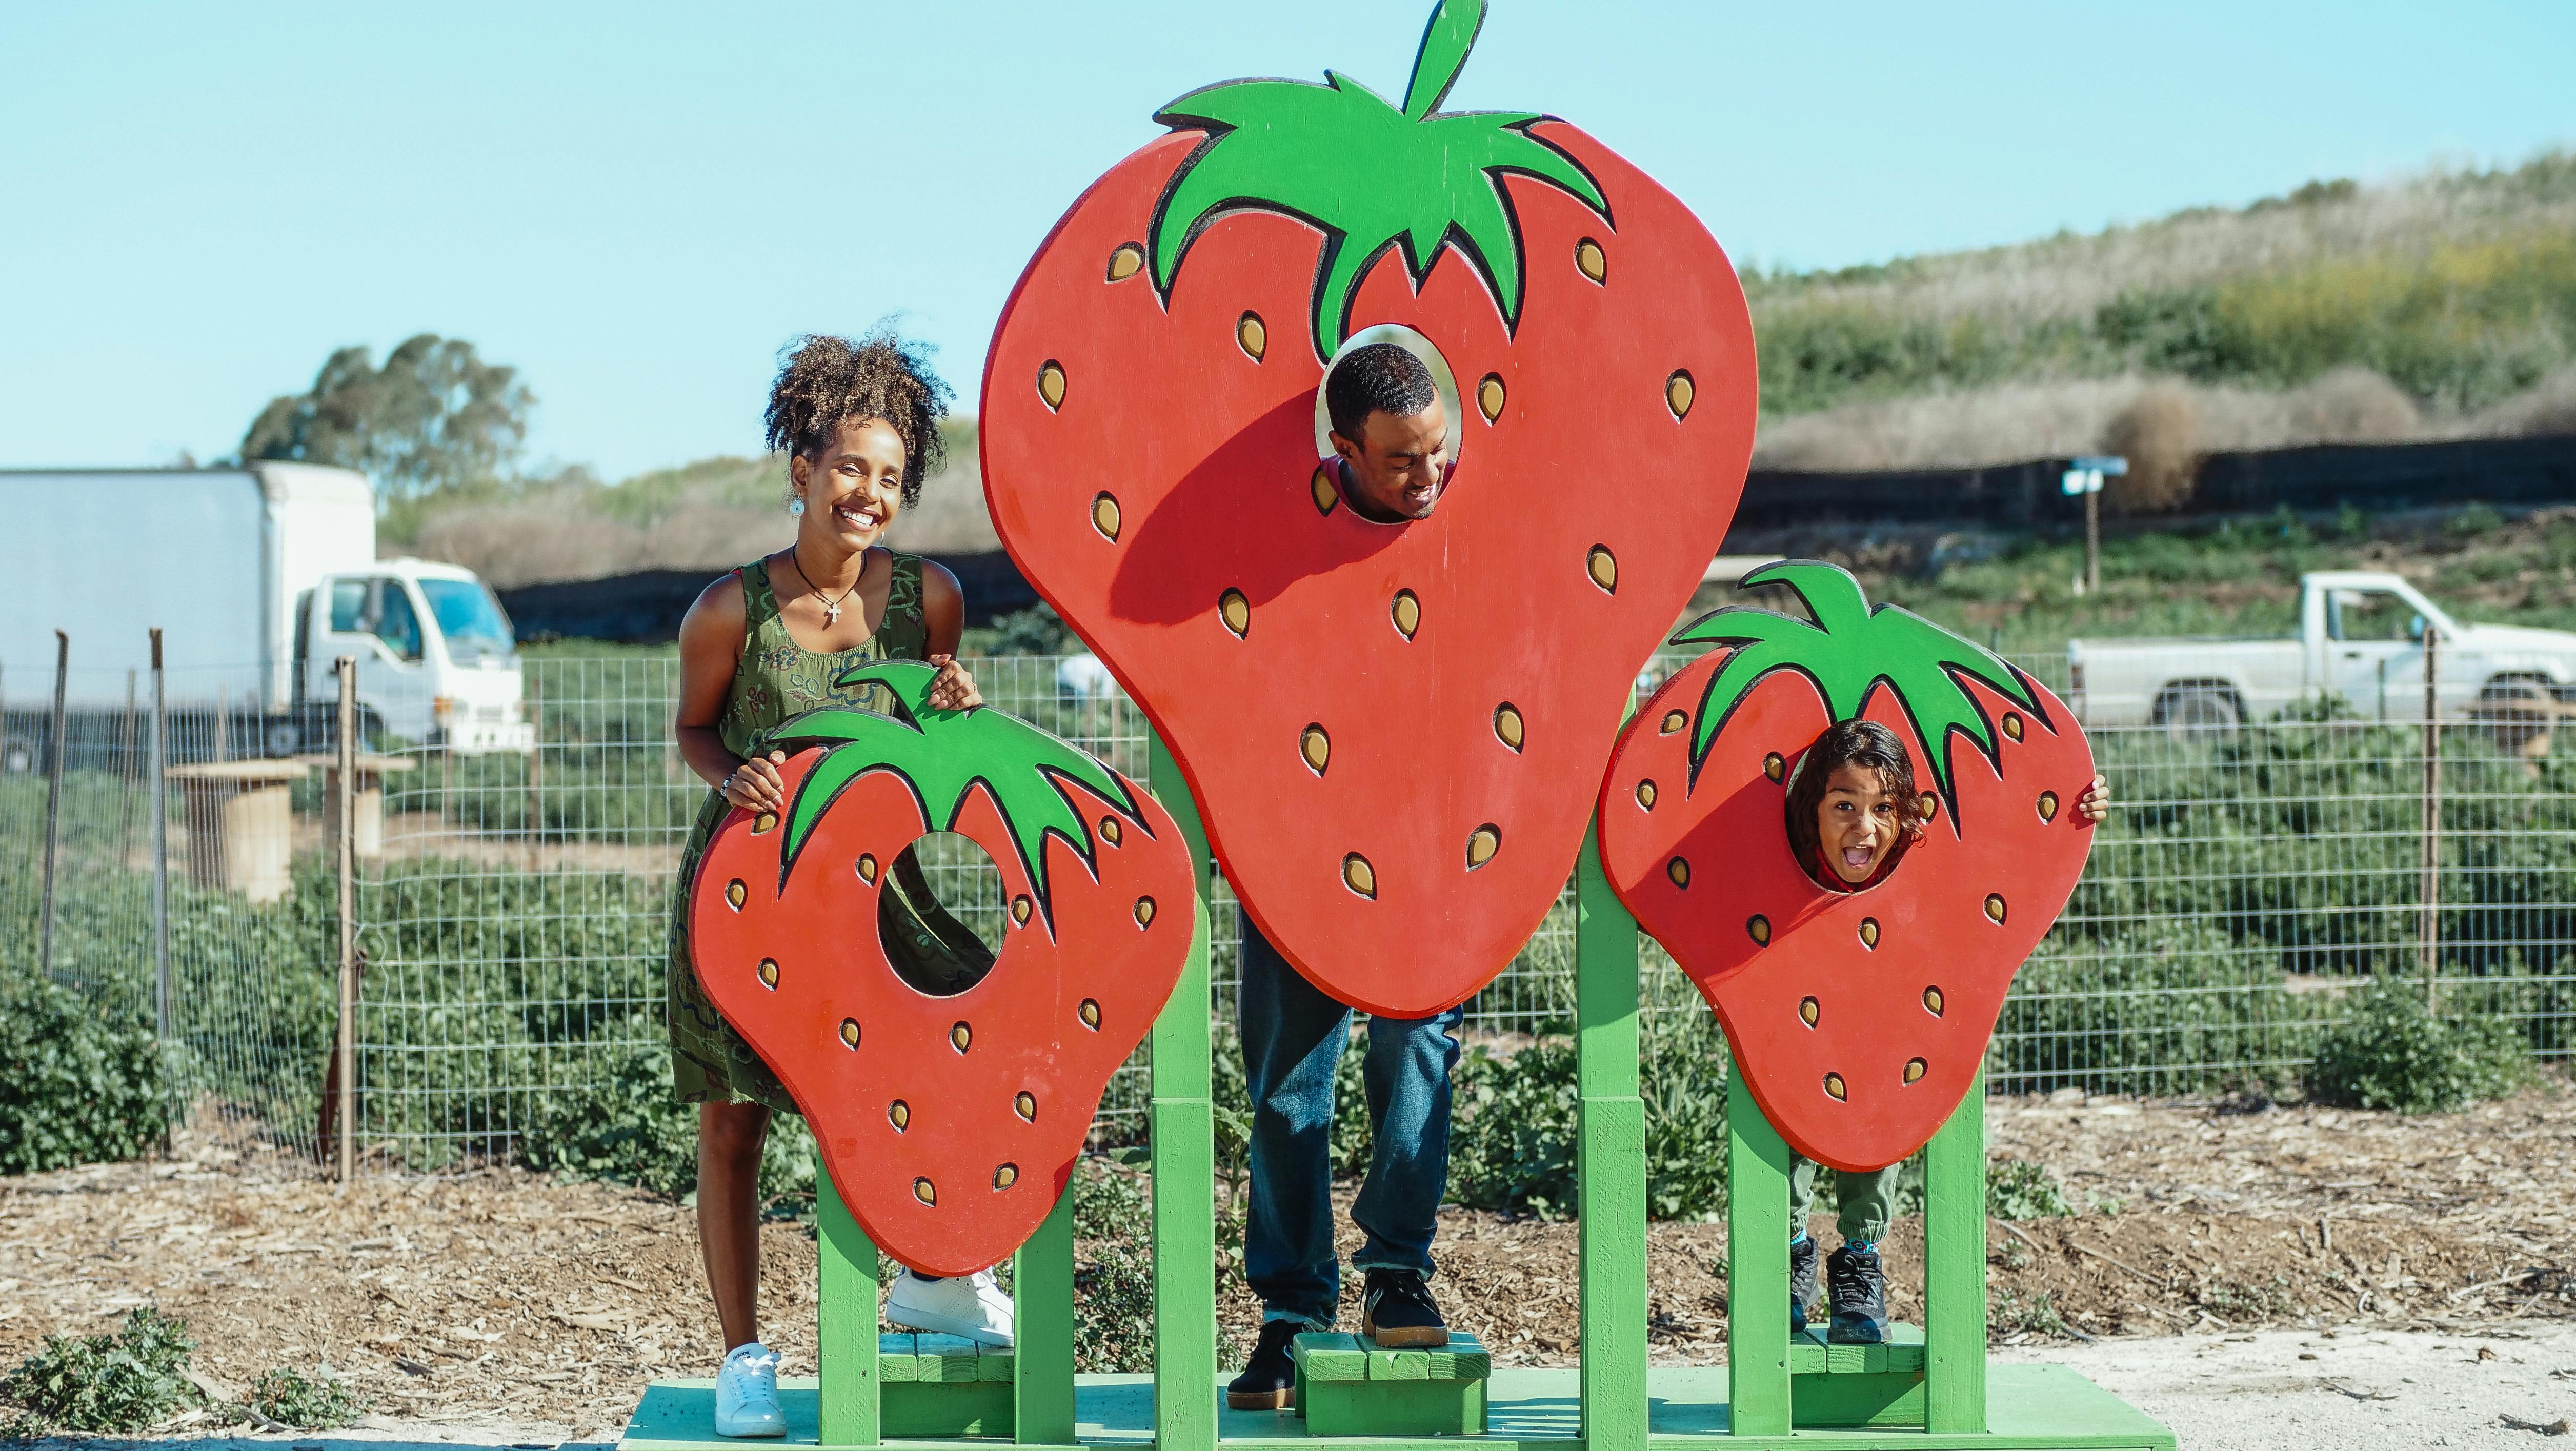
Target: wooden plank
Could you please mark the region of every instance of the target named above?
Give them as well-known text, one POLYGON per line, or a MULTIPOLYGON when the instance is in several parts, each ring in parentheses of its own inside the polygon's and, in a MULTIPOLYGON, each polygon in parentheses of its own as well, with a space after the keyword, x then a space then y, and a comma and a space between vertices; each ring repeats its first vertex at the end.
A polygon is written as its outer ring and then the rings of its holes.
POLYGON ((1018 1252, 1014 1264, 1016 1350, 1009 1353, 1014 1390, 1014 1435, 1021 1444, 1070 1444, 1076 1438, 1074 1251, 1072 1227, 1073 1193, 1070 1183, 1038 1231, 1018 1252))
POLYGON ((1435 1380, 1465 1381, 1487 1379, 1491 1372, 1490 1355, 1476 1338, 1462 1332, 1452 1331, 1449 1347, 1429 1352, 1429 1377, 1435 1380))
POLYGON ((879 1442, 878 1252, 840 1198, 818 1148, 816 1159, 818 1251, 817 1365, 819 1381, 818 1432, 823 1445, 870 1446, 879 1442))
POLYGON ((1987 1353, 1985 1093, 1982 1069, 1972 1082, 1961 1105, 1930 1142, 1926 1155, 1926 1324, 1927 1429, 1938 1432, 1981 1432, 1987 1429, 1987 1353))
POLYGON ((1642 1446, 1648 1429, 1645 1159, 1642 1105, 1638 1096, 1638 930, 1603 876, 1595 833, 1587 829, 1576 867, 1577 953, 1579 1352, 1582 1422, 1586 1439, 1593 1446, 1642 1446))
POLYGON ((1429 1380, 1427 1351, 1371 1349, 1368 1353, 1368 1379, 1373 1382, 1424 1381, 1429 1380))
POLYGON ((1214 1271, 1214 1199, 1208 899, 1213 868, 1202 817, 1173 756, 1159 736, 1151 739, 1150 786, 1188 840, 1196 879, 1192 945, 1179 982, 1151 1032, 1150 1069, 1155 1284, 1155 1444, 1158 1451, 1213 1451, 1217 1440, 1217 1344, 1214 1271))
POLYGON ((916 1336, 915 1378, 918 1383, 973 1383, 979 1380, 977 1342, 967 1338, 943 1334, 921 1333, 916 1336))
POLYGON ((1792 1429, 1792 1399, 1788 1358, 1789 1302, 1788 1147, 1752 1099, 1741 1062, 1731 1056, 1728 1093, 1729 1174, 1728 1239, 1730 1429, 1737 1435, 1783 1435, 1792 1429))
POLYGON ((1353 1335, 1336 1332, 1306 1332, 1292 1340, 1292 1359, 1309 1379, 1320 1381, 1360 1381, 1368 1378, 1368 1349, 1353 1335))
MULTIPOLYGON (((1015 1384, 1018 1367, 1017 1358, 1013 1349, 981 1346, 975 1362, 976 1379, 978 1383, 1015 1384)), ((1014 1395, 1015 1413, 1018 1398, 1014 1395)))

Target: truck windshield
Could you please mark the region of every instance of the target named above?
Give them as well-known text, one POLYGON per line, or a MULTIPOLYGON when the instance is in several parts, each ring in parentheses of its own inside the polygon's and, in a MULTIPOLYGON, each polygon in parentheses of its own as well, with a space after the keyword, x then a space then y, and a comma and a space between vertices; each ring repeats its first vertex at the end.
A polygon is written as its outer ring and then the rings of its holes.
POLYGON ((485 657, 508 657, 514 646, 514 631, 505 613, 484 585, 476 581, 428 578, 417 582, 446 639, 451 659, 463 664, 485 657))

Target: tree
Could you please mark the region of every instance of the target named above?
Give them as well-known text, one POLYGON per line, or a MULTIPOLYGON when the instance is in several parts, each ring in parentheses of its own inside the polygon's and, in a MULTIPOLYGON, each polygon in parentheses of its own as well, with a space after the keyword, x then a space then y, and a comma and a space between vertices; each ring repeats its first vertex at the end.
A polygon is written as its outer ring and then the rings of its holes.
POLYGON ((369 474, 383 496, 413 498, 495 480, 515 469, 535 400, 512 367, 484 363, 470 342, 423 333, 400 343, 378 369, 364 346, 343 347, 329 355, 306 394, 275 397, 258 415, 241 442, 243 460, 290 460, 351 467, 369 474))

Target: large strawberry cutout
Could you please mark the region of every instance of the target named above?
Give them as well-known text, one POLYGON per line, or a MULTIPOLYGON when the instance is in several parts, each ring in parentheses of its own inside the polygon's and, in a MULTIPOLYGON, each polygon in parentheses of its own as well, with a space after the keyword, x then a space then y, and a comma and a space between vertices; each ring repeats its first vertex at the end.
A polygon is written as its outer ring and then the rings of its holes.
POLYGON ((883 682, 899 699, 900 717, 830 707, 790 719, 771 738, 792 753, 782 770, 790 801, 785 817, 734 810, 713 837, 692 885, 689 943, 701 982, 725 1017, 777 1074, 808 1118, 837 1191, 875 1244, 921 1273, 950 1276, 983 1269, 1009 1254, 1041 1223, 1064 1189, 1109 1079, 1142 1039, 1179 979, 1196 918, 1192 865, 1180 829, 1150 795, 1077 748, 996 710, 938 711, 927 706, 932 667, 900 661, 859 668, 838 683, 883 682), (956 996, 930 997, 896 977, 878 940, 878 894, 896 854, 934 828, 962 833, 991 855, 1010 906, 1006 940, 984 980, 956 996))
POLYGON ((1745 475, 1755 419, 1755 360, 1746 304, 1729 261, 1688 208, 1608 148, 1567 123, 1542 115, 1437 111, 1481 24, 1482 4, 1443 0, 1425 34, 1401 108, 1336 72, 1323 84, 1247 80, 1192 91, 1157 116, 1171 129, 1101 177, 1060 221, 1021 277, 991 344, 982 398, 982 460, 993 521, 1016 563, 1149 713, 1198 798, 1226 873, 1261 930, 1322 990, 1371 1012, 1418 1017, 1465 999, 1508 964, 1565 885, 1636 670, 1688 600, 1725 533, 1745 475), (1356 518, 1320 463, 1313 418, 1327 360, 1350 335, 1383 323, 1410 327, 1436 346, 1463 393, 1456 468, 1432 518, 1399 526, 1356 518))
POLYGON ((1750 573, 1745 585, 1786 584, 1806 605, 1815 623, 1744 607, 1717 611, 1674 637, 1721 646, 1676 674, 1638 714, 1622 737, 1599 800, 1600 847, 1610 883, 1645 930, 1666 947, 1714 1006, 1759 1106, 1796 1151, 1838 1169, 1869 1170, 1899 1161, 1931 1138, 1974 1082, 2013 974, 2055 921, 2080 877, 2094 833, 2075 805, 2095 774, 2089 749, 2071 714, 2046 688, 1984 649, 1894 605, 1871 610, 1856 579, 1834 565, 1791 561, 1750 573), (1911 752, 1929 830, 1878 884, 1853 893, 1821 887, 1792 857, 1783 807, 1802 753, 1830 723, 1858 715, 1890 727, 1911 752))

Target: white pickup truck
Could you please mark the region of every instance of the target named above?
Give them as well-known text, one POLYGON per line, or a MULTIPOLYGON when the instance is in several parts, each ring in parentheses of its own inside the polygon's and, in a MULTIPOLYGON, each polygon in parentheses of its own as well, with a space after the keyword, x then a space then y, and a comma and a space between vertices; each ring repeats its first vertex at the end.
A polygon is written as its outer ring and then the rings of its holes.
POLYGON ((2455 718, 2501 702, 2538 699, 2552 704, 2576 700, 2576 633, 2457 622, 2401 577, 2384 572, 2336 571, 2303 576, 2299 634, 2285 639, 2077 639, 2068 644, 2070 703, 2087 726, 2160 725, 2182 733, 2212 732, 2272 716, 2287 705, 2321 696, 2341 697, 2361 719, 2418 719, 2424 710, 2426 627, 2435 634, 2434 679, 2440 712, 2455 718))

